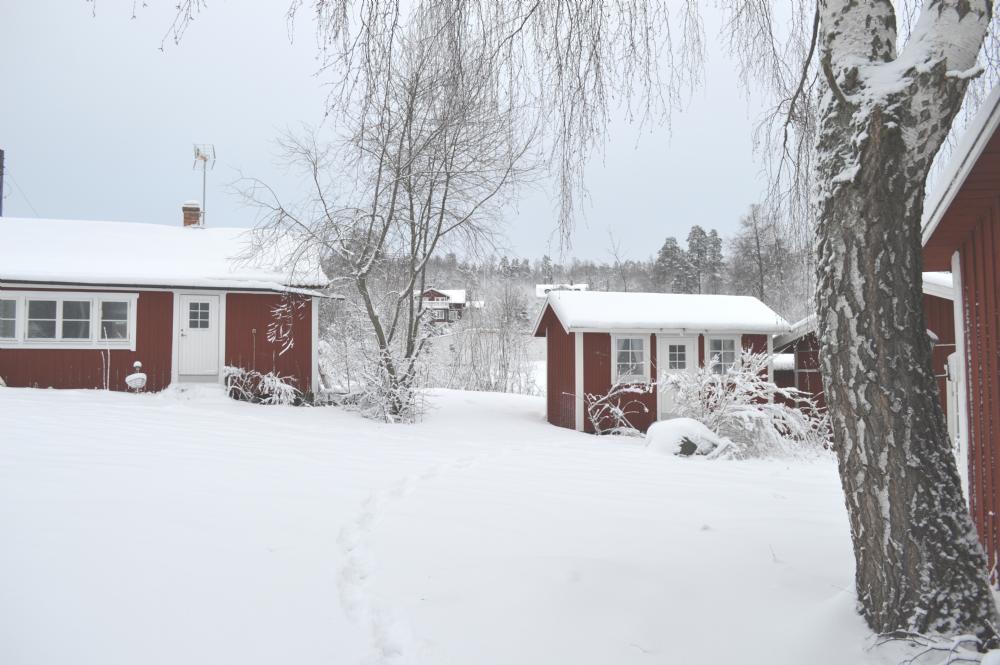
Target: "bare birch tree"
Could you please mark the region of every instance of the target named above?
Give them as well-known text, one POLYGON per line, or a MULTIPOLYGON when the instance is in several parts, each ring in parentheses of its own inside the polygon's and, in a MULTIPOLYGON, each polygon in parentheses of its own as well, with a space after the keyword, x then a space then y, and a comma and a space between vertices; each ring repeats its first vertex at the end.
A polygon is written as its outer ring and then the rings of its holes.
MULTIPOLYGON (((794 0, 790 4, 761 0, 721 0, 726 19, 723 36, 737 60, 743 80, 767 92, 775 106, 758 135, 759 148, 768 155, 773 197, 800 223, 791 228, 806 235, 816 220, 817 289, 824 381, 855 548, 859 609, 873 630, 977 634, 985 645, 997 643, 998 617, 985 575, 985 559, 964 504, 931 369, 920 295, 920 226, 926 179, 982 59, 995 64, 996 52, 982 53, 993 11, 991 0, 794 0), (788 31, 774 12, 791 8, 788 31), (901 47, 898 32, 901 25, 909 34, 901 47)), ((697 0, 667 2, 554 0, 420 0, 405 5, 398 0, 310 0, 326 70, 336 84, 330 100, 335 113, 350 108, 353 99, 378 108, 378 79, 395 71, 397 34, 405 23, 449 16, 485 47, 493 82, 500 88, 518 82, 532 95, 547 135, 561 194, 561 226, 567 238, 586 159, 605 137, 611 98, 625 99, 629 114, 641 121, 665 121, 685 92, 701 81, 705 36, 697 0)), ((436 43, 444 58, 460 62, 461 40, 443 38, 436 43)), ((183 18, 205 1, 187 0, 178 9, 183 18)), ((293 0, 291 17, 305 1, 293 0)))
POLYGON ((516 95, 498 94, 481 52, 473 47, 457 47, 445 56, 435 46, 438 39, 460 38, 448 21, 427 20, 405 33, 397 33, 391 47, 402 54, 386 64, 386 74, 342 116, 348 127, 346 139, 337 143, 321 143, 316 134, 287 136, 280 142, 290 165, 302 171, 312 191, 307 201, 285 206, 276 192, 258 180, 248 180, 246 198, 265 213, 265 222, 255 233, 259 246, 295 244, 295 255, 323 254, 335 277, 349 292, 347 315, 367 321, 368 336, 357 340, 357 352, 368 358, 362 405, 366 413, 392 421, 414 418, 421 359, 429 337, 422 297, 429 259, 453 247, 468 247, 490 241, 498 212, 529 163, 527 156, 533 137, 516 95))

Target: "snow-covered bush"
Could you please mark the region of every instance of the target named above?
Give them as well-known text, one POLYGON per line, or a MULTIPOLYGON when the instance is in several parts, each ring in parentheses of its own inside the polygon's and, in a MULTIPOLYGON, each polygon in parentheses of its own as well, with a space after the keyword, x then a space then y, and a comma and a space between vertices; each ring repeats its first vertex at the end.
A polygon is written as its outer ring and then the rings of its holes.
POLYGON ((697 372, 667 375, 663 379, 666 388, 675 391, 675 411, 678 416, 691 418, 702 423, 718 436, 733 442, 727 454, 736 457, 759 457, 819 451, 828 445, 830 431, 827 416, 809 395, 793 388, 781 388, 767 379, 768 354, 744 351, 734 365, 723 374, 718 374, 710 367, 701 368, 697 372))
POLYGON ((648 429, 646 435, 646 446, 649 450, 662 454, 687 456, 700 455, 715 457, 723 453, 733 444, 727 439, 721 438, 701 423, 691 418, 673 418, 653 423, 648 429))
POLYGON ((290 377, 279 375, 273 372, 263 373, 253 370, 248 370, 238 367, 226 366, 224 370, 228 395, 234 399, 268 405, 289 405, 301 403, 301 393, 295 386, 289 383, 290 377))
POLYGON ((640 435, 639 430, 631 423, 631 418, 637 415, 649 413, 649 409, 640 397, 654 392, 655 384, 617 383, 605 394, 585 394, 584 399, 587 415, 597 434, 630 435, 640 435))

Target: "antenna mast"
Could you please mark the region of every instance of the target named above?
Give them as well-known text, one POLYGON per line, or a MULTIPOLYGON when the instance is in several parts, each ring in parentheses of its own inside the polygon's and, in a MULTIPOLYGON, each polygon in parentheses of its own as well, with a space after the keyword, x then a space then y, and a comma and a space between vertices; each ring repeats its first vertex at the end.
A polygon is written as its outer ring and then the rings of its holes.
POLYGON ((3 149, 0 149, 0 217, 4 216, 3 215, 3 206, 4 184, 4 166, 5 154, 3 149))
POLYGON ((207 193, 207 170, 214 168, 215 158, 216 160, 214 144, 194 144, 194 156, 195 160, 193 168, 197 168, 199 162, 201 162, 203 173, 203 192, 201 204, 201 225, 204 226, 207 207, 206 199, 207 193))

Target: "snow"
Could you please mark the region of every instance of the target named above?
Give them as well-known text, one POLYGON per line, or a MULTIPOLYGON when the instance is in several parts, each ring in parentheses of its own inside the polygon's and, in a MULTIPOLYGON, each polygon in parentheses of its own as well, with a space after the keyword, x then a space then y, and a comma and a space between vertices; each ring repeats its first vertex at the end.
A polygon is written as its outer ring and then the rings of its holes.
POLYGON ((853 558, 840 484, 833 460, 735 462, 652 454, 639 439, 593 437, 544 423, 544 398, 441 391, 430 396, 434 407, 424 422, 410 426, 377 424, 336 408, 263 407, 226 399, 215 385, 151 395, 0 388, 0 413, 8 414, 0 448, 0 662, 11 665, 172 663, 311 664, 345 663, 616 664, 660 663, 768 665, 897 663, 900 659, 866 649, 873 638, 854 611, 853 558))
POLYGON ((700 422, 690 418, 675 418, 656 422, 649 427, 645 436, 647 449, 653 452, 669 455, 681 455, 681 447, 685 440, 695 445, 697 454, 705 455, 722 447, 726 447, 732 443, 727 440, 722 439, 700 422))
POLYGON ((923 282, 923 293, 950 300, 954 300, 954 290, 952 273, 948 272, 925 272, 922 274, 923 282))
POLYGON ((562 290, 585 291, 589 290, 589 284, 585 283, 580 283, 572 284, 567 283, 563 284, 535 284, 535 291, 536 297, 541 298, 546 297, 548 293, 554 290, 562 290))
POLYGON ((786 331, 790 328, 784 319, 756 298, 747 296, 646 293, 638 292, 554 291, 549 293, 546 304, 551 307, 567 332, 578 330, 679 331, 720 331, 744 333, 772 333, 786 331))
POLYGON ((776 371, 780 371, 795 370, 795 353, 782 353, 780 354, 774 354, 772 362, 773 369, 776 371))
POLYGON ((288 264, 287 255, 257 256, 252 260, 244 260, 251 239, 247 228, 192 228, 143 223, 15 218, 3 217, 0 221, 0 281, 165 287, 233 288, 253 290, 286 291, 291 287, 322 288, 330 282, 315 262, 301 260, 293 273, 283 266, 288 264))
POLYGON ((952 157, 942 171, 935 174, 933 188, 929 188, 924 207, 923 234, 923 243, 926 245, 941 222, 945 214, 992 137, 1000 126, 1000 86, 996 86, 982 103, 979 110, 965 129, 959 142, 951 153, 952 157))

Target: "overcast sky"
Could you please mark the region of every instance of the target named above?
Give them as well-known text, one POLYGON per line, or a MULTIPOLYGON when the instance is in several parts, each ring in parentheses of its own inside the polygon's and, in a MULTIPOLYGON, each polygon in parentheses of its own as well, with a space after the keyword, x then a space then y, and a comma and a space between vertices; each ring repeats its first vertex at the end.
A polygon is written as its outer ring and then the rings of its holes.
MULTIPOLYGON (((323 81, 315 77, 316 62, 310 26, 302 22, 290 44, 284 18, 285 0, 214 1, 188 31, 180 46, 159 47, 172 19, 172 2, 153 3, 131 19, 131 0, 98 0, 96 19, 85 0, 35 0, 4 3, 0 18, 0 144, 8 155, 3 214, 11 216, 122 220, 180 225, 180 202, 201 197, 201 177, 192 168, 192 143, 214 143, 219 160, 208 178, 208 225, 246 226, 255 214, 226 189, 240 172, 262 178, 293 198, 297 184, 278 167, 273 139, 286 128, 321 122, 324 106, 323 81)), ((668 234, 683 237, 694 223, 728 234, 760 192, 759 166, 752 155, 751 134, 757 111, 748 108, 726 55, 711 55, 705 83, 682 113, 674 115, 672 134, 664 130, 641 134, 623 121, 612 126, 605 158, 589 165, 587 180, 591 197, 574 237, 573 255, 606 260, 610 227, 629 259, 651 256, 668 234)), ((506 222, 509 247, 518 256, 556 255, 554 201, 550 187, 527 192, 506 222)), ((707 25, 710 45, 718 27, 707 25)))

